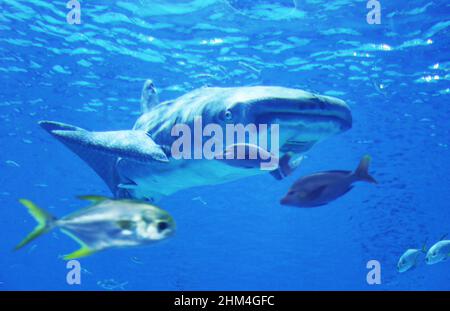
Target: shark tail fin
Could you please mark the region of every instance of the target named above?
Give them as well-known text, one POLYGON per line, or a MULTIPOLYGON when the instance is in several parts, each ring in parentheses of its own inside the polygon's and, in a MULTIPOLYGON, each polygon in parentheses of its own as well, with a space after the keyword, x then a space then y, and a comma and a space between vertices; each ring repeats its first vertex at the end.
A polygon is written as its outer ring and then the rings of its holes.
POLYGON ((70 125, 57 122, 47 121, 42 121, 38 124, 42 127, 87 163, 106 183, 115 196, 118 190, 116 186, 121 182, 116 169, 117 159, 122 158, 143 163, 154 161, 168 162, 167 157, 160 146, 155 143, 144 131, 133 130, 101 132, 92 132, 70 125))
POLYGON ((354 173, 354 176, 358 179, 356 180, 365 181, 371 183, 377 183, 377 181, 370 175, 369 174, 368 170, 371 159, 370 155, 365 155, 361 160, 357 168, 354 173))
POLYGON ((20 242, 14 249, 17 250, 23 247, 38 237, 52 229, 54 222, 56 219, 51 215, 37 206, 32 202, 28 200, 24 199, 19 199, 20 203, 24 205, 27 208, 29 213, 34 217, 38 224, 31 233, 20 242))

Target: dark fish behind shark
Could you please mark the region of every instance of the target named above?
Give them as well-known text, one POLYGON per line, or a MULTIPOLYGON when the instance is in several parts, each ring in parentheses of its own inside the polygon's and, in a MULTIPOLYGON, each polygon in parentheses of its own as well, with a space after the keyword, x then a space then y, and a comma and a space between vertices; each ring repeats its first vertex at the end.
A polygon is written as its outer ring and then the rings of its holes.
POLYGON ((365 155, 361 160, 355 172, 340 170, 326 171, 313 174, 302 178, 294 183, 284 198, 279 202, 283 205, 287 205, 301 207, 315 207, 324 205, 342 196, 348 192, 353 188, 353 183, 360 181, 363 181, 371 183, 377 183, 375 179, 367 173, 371 157, 365 155))

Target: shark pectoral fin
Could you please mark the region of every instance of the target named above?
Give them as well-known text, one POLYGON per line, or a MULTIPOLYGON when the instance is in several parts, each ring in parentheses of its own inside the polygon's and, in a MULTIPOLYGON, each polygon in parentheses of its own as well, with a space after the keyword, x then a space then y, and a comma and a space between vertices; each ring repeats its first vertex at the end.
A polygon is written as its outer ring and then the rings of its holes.
POLYGON ((277 180, 281 180, 285 177, 281 174, 280 169, 275 169, 277 170, 274 170, 270 172, 271 176, 272 176, 277 180))
POLYGON ((278 168, 281 172, 284 177, 285 177, 289 176, 292 172, 293 171, 289 163, 291 159, 292 155, 291 153, 287 153, 279 159, 279 166, 278 168))
POLYGON ((144 131, 131 130, 104 132, 73 131, 61 130, 54 130, 50 132, 61 140, 70 143, 80 145, 105 154, 137 161, 138 162, 151 162, 153 161, 168 162, 168 158, 160 146, 155 143, 144 131))
POLYGON ((117 160, 117 156, 102 153, 86 144, 82 143, 78 140, 74 139, 66 139, 64 133, 68 133, 72 132, 79 136, 85 135, 89 135, 89 132, 78 127, 57 122, 49 121, 40 121, 39 125, 60 141, 83 160, 103 179, 113 193, 115 192, 118 181, 118 177, 114 169, 113 169, 117 160))
POLYGON ((287 152, 284 156, 279 159, 279 163, 277 168, 269 173, 277 180, 281 180, 290 175, 292 171, 289 165, 289 162, 291 158, 291 154, 287 152))
POLYGON ((289 166, 291 170, 291 172, 298 168, 302 162, 305 158, 304 156, 300 156, 294 159, 289 162, 289 166))
POLYGON ((77 196, 78 199, 83 200, 89 201, 93 203, 99 203, 106 200, 111 200, 108 197, 92 195, 83 195, 81 196, 77 196))
POLYGON ((90 132, 78 127, 57 122, 47 121, 42 121, 38 124, 42 127, 87 163, 105 182, 114 194, 117 190, 117 184, 120 183, 115 167, 119 158, 129 159, 135 162, 145 163, 150 161, 167 162, 169 161, 166 155, 160 146, 155 143, 144 131, 136 131, 98 132, 90 132))
POLYGON ((75 259, 88 256, 94 253, 99 250, 90 247, 84 242, 72 233, 70 231, 63 229, 61 229, 62 232, 71 238, 78 243, 81 247, 77 250, 69 254, 61 256, 63 260, 66 260, 75 259))
POLYGON ((38 122, 40 126, 49 132, 50 132, 54 130, 58 130, 77 131, 84 131, 83 129, 72 125, 66 124, 60 122, 48 121, 42 121, 38 122))
POLYGON ((289 152, 279 159, 279 165, 277 169, 271 172, 270 172, 273 177, 278 180, 281 180, 286 177, 292 174, 293 171, 297 169, 300 165, 304 158, 303 156, 297 157, 296 159, 292 160, 291 161, 292 153, 289 152))

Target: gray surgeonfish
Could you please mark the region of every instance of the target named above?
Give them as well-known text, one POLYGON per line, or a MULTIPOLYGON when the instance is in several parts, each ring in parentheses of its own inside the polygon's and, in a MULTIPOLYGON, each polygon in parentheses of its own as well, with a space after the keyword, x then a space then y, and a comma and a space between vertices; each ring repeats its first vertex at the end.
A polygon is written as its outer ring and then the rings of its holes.
POLYGON ((351 190, 355 182, 362 181, 372 183, 377 183, 375 179, 367 173, 371 157, 366 155, 361 160, 358 167, 354 172, 341 170, 326 171, 317 173, 303 177, 294 183, 285 196, 280 202, 283 205, 287 205, 299 207, 315 207, 324 205, 342 196, 351 190))
POLYGON ((443 239, 433 245, 427 252, 425 260, 428 265, 436 264, 437 263, 448 260, 450 257, 450 240, 443 240, 443 239))
POLYGON ((425 245, 420 249, 414 249, 412 248, 405 251, 400 258, 397 264, 397 268, 398 272, 402 273, 414 268, 418 265, 420 258, 424 256, 425 253, 426 255, 426 249, 425 245))

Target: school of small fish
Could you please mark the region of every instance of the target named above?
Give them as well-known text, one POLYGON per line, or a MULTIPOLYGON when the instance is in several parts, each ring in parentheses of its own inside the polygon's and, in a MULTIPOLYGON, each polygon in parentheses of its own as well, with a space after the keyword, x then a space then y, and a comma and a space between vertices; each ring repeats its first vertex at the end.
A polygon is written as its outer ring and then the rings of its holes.
POLYGON ((417 267, 420 261, 424 259, 427 265, 431 265, 448 260, 450 257, 450 240, 446 240, 446 234, 440 240, 433 245, 427 250, 425 245, 420 249, 409 249, 404 252, 401 256, 397 264, 397 268, 398 272, 402 273, 417 267))

